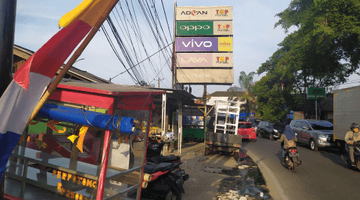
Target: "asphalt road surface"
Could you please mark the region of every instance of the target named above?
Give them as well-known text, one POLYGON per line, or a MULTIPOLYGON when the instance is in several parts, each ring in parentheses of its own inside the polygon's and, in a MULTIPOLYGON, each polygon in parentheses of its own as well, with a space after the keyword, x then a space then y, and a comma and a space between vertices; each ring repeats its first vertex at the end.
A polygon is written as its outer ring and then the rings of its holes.
POLYGON ((322 199, 326 200, 353 199, 360 199, 360 171, 355 171, 348 168, 341 158, 340 155, 336 149, 321 149, 316 152, 311 151, 307 146, 297 144, 300 158, 304 162, 299 167, 298 172, 294 173, 284 167, 281 162, 281 156, 280 143, 273 140, 258 138, 256 142, 243 141, 242 147, 247 153, 258 165, 263 175, 270 190, 270 194, 274 199, 305 200, 315 200, 322 199))

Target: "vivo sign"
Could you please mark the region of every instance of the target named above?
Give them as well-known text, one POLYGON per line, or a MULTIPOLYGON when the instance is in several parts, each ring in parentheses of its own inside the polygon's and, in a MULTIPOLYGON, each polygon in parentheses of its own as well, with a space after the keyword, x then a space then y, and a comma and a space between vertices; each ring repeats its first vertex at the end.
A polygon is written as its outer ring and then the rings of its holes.
POLYGON ((216 38, 212 37, 213 38, 207 37, 198 37, 188 38, 183 37, 185 38, 176 38, 176 50, 177 52, 192 51, 232 51, 232 37, 220 37, 216 38))
POLYGON ((186 67, 221 67, 232 68, 233 66, 233 54, 231 53, 178 53, 177 55, 177 59, 176 64, 177 62, 177 67, 181 68, 186 67))

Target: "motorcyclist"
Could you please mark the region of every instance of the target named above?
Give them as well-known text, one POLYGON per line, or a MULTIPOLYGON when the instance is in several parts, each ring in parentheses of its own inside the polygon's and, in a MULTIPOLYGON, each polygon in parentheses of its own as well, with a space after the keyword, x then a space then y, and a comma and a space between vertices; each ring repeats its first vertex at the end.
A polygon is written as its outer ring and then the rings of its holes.
POLYGON ((354 142, 359 141, 360 141, 359 126, 357 123, 352 123, 350 127, 351 131, 348 131, 345 136, 345 140, 348 145, 350 157, 351 163, 352 166, 355 167, 354 150, 354 145, 353 147, 354 142))
POLYGON ((289 125, 286 125, 285 128, 284 132, 282 133, 281 138, 276 141, 283 143, 282 146, 282 154, 284 160, 285 158, 285 151, 290 147, 296 147, 297 138, 296 135, 292 129, 289 125))

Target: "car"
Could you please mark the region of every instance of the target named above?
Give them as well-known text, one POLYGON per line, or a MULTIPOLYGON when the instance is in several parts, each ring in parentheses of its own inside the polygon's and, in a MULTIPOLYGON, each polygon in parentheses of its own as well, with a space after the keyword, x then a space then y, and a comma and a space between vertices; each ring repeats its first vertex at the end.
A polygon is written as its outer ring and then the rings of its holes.
POLYGON ((249 118, 247 121, 251 123, 252 123, 252 124, 255 129, 255 133, 257 131, 257 127, 260 122, 261 121, 263 120, 256 118, 249 118))
POLYGON ((255 129, 252 124, 253 123, 247 122, 239 122, 238 127, 238 135, 242 135, 242 139, 247 139, 251 140, 256 141, 256 134, 255 129))
POLYGON ((257 137, 261 138, 262 137, 267 137, 271 140, 277 139, 280 138, 281 134, 278 130, 273 127, 273 124, 268 121, 261 121, 258 125, 256 133, 257 133, 257 137))
POLYGON ((321 148, 330 147, 334 147, 337 145, 336 144, 333 140, 333 125, 331 122, 324 120, 316 120, 305 119, 301 120, 292 120, 290 124, 290 126, 297 135, 298 143, 301 143, 309 145, 310 149, 314 151, 317 151, 319 147, 321 148))
POLYGON ((283 122, 278 122, 274 121, 276 122, 270 122, 270 123, 273 127, 275 132, 281 133, 280 135, 280 137, 282 133, 283 133, 285 129, 285 124, 281 123, 283 122))

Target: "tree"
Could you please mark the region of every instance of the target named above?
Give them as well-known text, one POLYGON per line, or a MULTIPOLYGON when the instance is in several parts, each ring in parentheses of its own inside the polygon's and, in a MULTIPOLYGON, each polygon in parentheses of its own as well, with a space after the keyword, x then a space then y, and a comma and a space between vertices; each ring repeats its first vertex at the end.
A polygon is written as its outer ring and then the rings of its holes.
POLYGON ((250 72, 250 73, 246 75, 246 72, 242 71, 241 71, 238 79, 239 87, 235 86, 229 88, 227 91, 238 92, 244 92, 243 96, 241 97, 244 98, 246 101, 246 112, 249 113, 254 110, 255 106, 255 95, 252 94, 252 90, 254 85, 253 78, 255 74, 255 72, 250 72))
MULTIPOLYGON (((358 70, 360 61, 360 31, 359 27, 360 15, 360 0, 293 0, 287 9, 276 15, 281 18, 275 25, 275 27, 281 26, 287 33, 289 28, 294 26, 299 29, 287 36, 279 45, 280 48, 264 63, 263 63, 256 73, 260 74, 266 71, 268 78, 261 80, 260 88, 267 87, 266 91, 273 92, 269 96, 275 96, 279 84, 284 84, 286 88, 282 92, 282 97, 285 101, 288 108, 297 103, 306 103, 305 95, 307 87, 324 87, 335 86, 345 82, 347 78, 358 70)), ((265 104, 275 106, 272 98, 267 99, 262 95, 257 93, 259 99, 258 103, 263 103, 261 109, 264 116, 265 104)))

